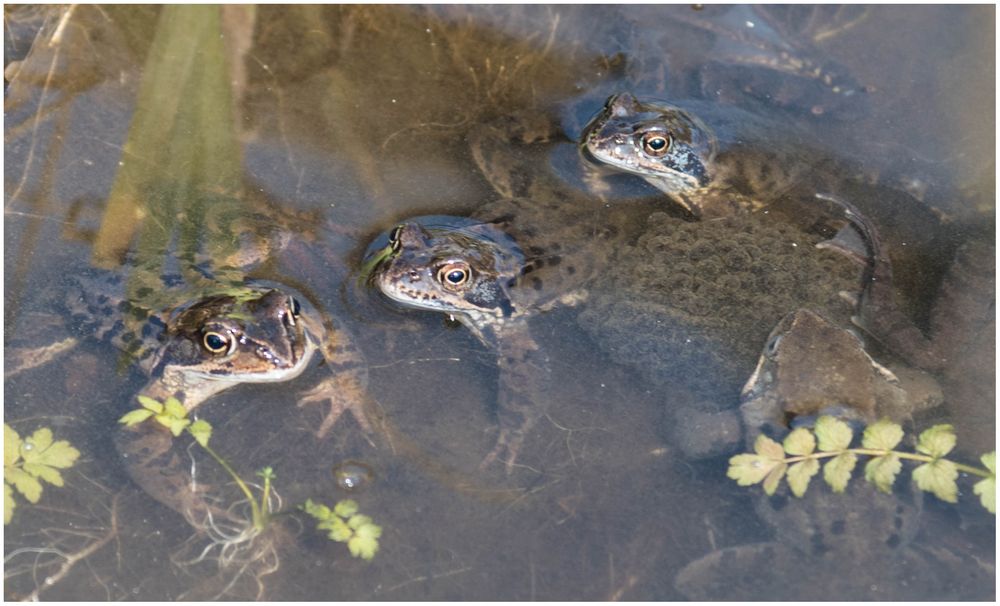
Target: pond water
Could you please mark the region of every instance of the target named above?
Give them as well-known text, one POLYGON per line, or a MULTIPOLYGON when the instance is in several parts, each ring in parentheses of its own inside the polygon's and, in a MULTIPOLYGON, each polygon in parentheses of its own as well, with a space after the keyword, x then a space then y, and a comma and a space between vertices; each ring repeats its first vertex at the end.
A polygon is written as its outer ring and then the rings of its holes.
MULTIPOLYGON (((995 446, 994 338, 995 84, 993 7, 788 7, 770 10, 722 6, 465 6, 97 7, 14 7, 5 12, 4 418, 23 437, 44 426, 82 452, 60 487, 46 485, 37 505, 21 499, 5 532, 5 599, 112 600, 224 599, 361 600, 995 599, 995 518, 981 508, 964 473, 954 506, 900 485, 891 496, 878 494, 856 474, 847 494, 834 494, 816 478, 804 501, 738 486, 726 476, 728 454, 703 445, 723 434, 710 412, 733 411, 771 327, 793 307, 837 299, 832 272, 852 276, 850 262, 812 249, 820 238, 797 230, 800 256, 753 265, 753 272, 774 272, 713 337, 685 349, 658 326, 667 318, 629 311, 650 303, 633 284, 677 284, 650 275, 655 252, 628 260, 620 281, 596 280, 589 301, 536 316, 529 329, 547 356, 535 420, 513 467, 479 464, 497 441, 497 393, 508 385, 498 373, 497 354, 443 315, 400 309, 357 281, 368 242, 409 216, 473 214, 501 197, 475 158, 498 168, 506 159, 475 154, 476 129, 514 116, 548 120, 560 130, 555 140, 511 144, 520 178, 600 200, 638 234, 657 224, 703 242, 737 241, 725 225, 690 222, 656 190, 627 175, 593 176, 571 142, 612 92, 709 104, 723 117, 745 110, 809 134, 808 146, 862 173, 843 194, 881 208, 903 199, 901 214, 880 226, 889 243, 920 233, 932 216, 935 248, 915 253, 920 265, 895 268, 908 310, 928 332, 946 325, 963 349, 934 378, 945 403, 917 414, 907 433, 944 421, 956 427, 958 460, 972 463, 995 446), (288 285, 344 325, 367 362, 370 433, 346 414, 323 439, 314 435, 324 411, 295 402, 330 371, 318 362, 293 381, 233 387, 196 409, 214 428, 212 446, 245 478, 270 465, 284 514, 251 543, 226 542, 227 526, 200 533, 132 482, 113 436, 147 378, 114 347, 83 336, 63 302, 79 277, 102 272, 127 278, 126 296, 149 305, 171 292, 157 277, 166 270, 192 276, 187 260, 230 266, 239 254, 247 275, 288 285), (308 499, 329 504, 350 497, 384 529, 373 561, 357 560, 294 507, 308 499), (957 280, 946 276, 956 250, 970 242, 989 252, 957 280), (371 481, 351 492, 337 484, 333 469, 356 462, 373 471, 371 481)), ((177 460, 226 507, 243 498, 231 480, 185 435, 175 446, 177 460)))

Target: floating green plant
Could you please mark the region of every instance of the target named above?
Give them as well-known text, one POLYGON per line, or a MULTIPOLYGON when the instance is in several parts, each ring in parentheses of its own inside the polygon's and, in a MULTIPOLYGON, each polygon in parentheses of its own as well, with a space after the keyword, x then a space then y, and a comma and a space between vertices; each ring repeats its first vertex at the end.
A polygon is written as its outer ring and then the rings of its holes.
POLYGON ((339 501, 332 509, 323 504, 314 503, 311 499, 307 499, 306 503, 299 507, 318 521, 317 530, 328 530, 328 536, 331 540, 339 542, 346 542, 352 556, 368 560, 373 558, 379 547, 378 540, 382 533, 382 528, 374 523, 370 517, 358 513, 358 506, 355 501, 348 499, 339 501))
POLYGON ((973 487, 973 492, 979 496, 983 507, 995 514, 995 451, 981 456, 982 468, 966 465, 943 458, 955 447, 956 439, 952 425, 940 424, 923 431, 918 438, 915 452, 895 450, 904 436, 903 427, 887 420, 881 420, 866 427, 862 435, 861 447, 850 448, 854 437, 852 429, 844 422, 829 416, 821 416, 812 429, 800 427, 791 431, 781 444, 763 435, 758 436, 752 452, 731 457, 727 476, 742 486, 763 483, 765 494, 772 495, 785 477, 793 496, 804 496, 812 477, 820 471, 821 459, 828 459, 822 467, 824 481, 836 492, 844 492, 860 456, 870 457, 864 468, 865 479, 875 485, 878 490, 889 493, 904 460, 920 462, 912 474, 917 487, 951 503, 957 502, 957 479, 960 472, 982 477, 973 487))
POLYGON ((43 481, 56 486, 63 486, 64 482, 59 469, 71 468, 81 453, 66 440, 54 441, 52 430, 46 427, 38 429, 29 437, 22 439, 15 430, 4 423, 4 525, 8 524, 12 519, 17 503, 14 497, 15 490, 31 503, 37 503, 43 492, 43 481))
MULTIPOLYGON (((120 423, 130 426, 137 425, 151 419, 168 428, 175 437, 186 431, 229 473, 246 497, 251 507, 254 528, 258 531, 264 531, 274 513, 270 509, 270 496, 273 480, 277 477, 271 467, 266 467, 256 473, 263 481, 262 495, 259 502, 254 498, 249 486, 221 456, 208 445, 212 432, 212 426, 205 420, 191 421, 187 416, 188 411, 176 397, 170 397, 161 402, 146 396, 137 396, 142 408, 132 410, 119 419, 120 423)), ((373 523, 369 516, 358 514, 356 501, 348 500, 339 501, 332 510, 326 506, 308 500, 299 508, 318 520, 317 529, 329 531, 329 539, 340 542, 346 542, 352 556, 371 560, 377 551, 382 529, 373 523)))

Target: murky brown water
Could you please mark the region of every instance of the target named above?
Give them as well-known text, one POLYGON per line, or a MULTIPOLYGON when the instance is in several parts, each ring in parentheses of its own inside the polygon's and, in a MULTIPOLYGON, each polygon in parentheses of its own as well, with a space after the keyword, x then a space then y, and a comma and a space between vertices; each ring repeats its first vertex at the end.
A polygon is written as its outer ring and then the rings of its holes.
MULTIPOLYGON (((13 349, 51 343, 69 334, 51 318, 68 277, 94 266, 124 273, 137 264, 190 254, 217 258, 233 252, 234 238, 212 229, 220 217, 269 217, 251 224, 265 243, 284 226, 303 231, 294 243, 252 273, 297 287, 350 325, 370 365, 370 390, 393 432, 367 437, 347 418, 322 442, 312 436, 319 414, 294 404, 320 368, 291 383, 228 390, 198 410, 217 428, 212 443, 247 477, 264 465, 273 465, 285 508, 309 498, 331 503, 345 497, 329 470, 346 459, 363 461, 375 470, 375 483, 352 498, 384 528, 380 551, 371 564, 355 559, 294 515, 277 523, 267 556, 247 568, 221 567, 206 538, 130 483, 110 439, 117 418, 130 407, 143 378, 117 367, 118 354, 106 345, 86 342, 39 368, 5 377, 4 419, 22 434, 44 425, 84 453, 61 488, 49 487, 36 507, 21 503, 5 534, 5 597, 80 600, 204 598, 335 599, 727 599, 869 599, 993 599, 994 521, 965 493, 956 507, 925 497, 912 551, 887 571, 860 565, 841 551, 817 555, 765 522, 753 508, 760 489, 740 489, 725 477, 725 458, 687 461, 675 444, 670 406, 690 398, 691 383, 659 384, 635 367, 618 365, 568 309, 545 315, 533 326, 551 357, 551 396, 514 473, 476 467, 495 439, 496 359, 466 331, 430 314, 404 312, 351 286, 367 242, 402 218, 422 214, 466 214, 496 197, 470 157, 466 136, 474 125, 518 112, 554 112, 571 137, 615 90, 663 98, 698 98, 804 123, 820 147, 865 166, 881 187, 907 190, 948 220, 957 238, 994 237, 994 8, 791 8, 772 30, 752 9, 684 6, 378 7, 75 7, 8 10, 7 56, 25 59, 5 72, 5 338, 9 374, 13 349), (867 92, 852 98, 822 92, 796 97, 795 77, 778 78, 769 99, 710 84, 753 70, 760 45, 830 64, 867 92), (750 576, 743 561, 732 561, 733 579, 708 578, 684 567, 722 548, 785 539, 804 564, 750 576), (919 581, 929 560, 936 584, 928 590, 919 581)), ((995 326, 959 326, 967 334, 984 334, 940 378, 947 403, 920 424, 943 418, 956 426, 960 455, 970 461, 995 444, 995 326)), ((642 197, 645 213, 658 204, 658 193, 618 176, 607 196, 642 197)), ((850 500, 816 485, 813 497, 850 500)), ((739 384, 712 391, 737 397, 739 384)), ((226 483, 206 462, 210 482, 226 483)))

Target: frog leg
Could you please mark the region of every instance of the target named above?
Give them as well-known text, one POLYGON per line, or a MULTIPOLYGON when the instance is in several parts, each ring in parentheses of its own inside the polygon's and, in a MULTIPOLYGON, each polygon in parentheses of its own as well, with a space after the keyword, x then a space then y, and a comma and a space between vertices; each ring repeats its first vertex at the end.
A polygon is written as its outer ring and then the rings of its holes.
POLYGON ((344 412, 349 412, 366 433, 372 433, 372 425, 365 410, 368 399, 367 391, 368 375, 366 362, 347 331, 341 326, 334 326, 332 319, 324 318, 321 327, 316 320, 308 319, 310 335, 321 335, 321 341, 318 346, 332 375, 301 396, 298 403, 300 407, 317 402, 329 402, 329 408, 315 434, 317 438, 323 438, 336 423, 344 412))
POLYGON ((547 356, 531 336, 526 322, 518 322, 506 328, 503 335, 499 340, 498 364, 500 372, 498 402, 498 413, 499 434, 495 446, 480 464, 480 469, 499 459, 506 465, 507 474, 511 472, 527 434, 541 414, 546 392, 551 381, 547 356))

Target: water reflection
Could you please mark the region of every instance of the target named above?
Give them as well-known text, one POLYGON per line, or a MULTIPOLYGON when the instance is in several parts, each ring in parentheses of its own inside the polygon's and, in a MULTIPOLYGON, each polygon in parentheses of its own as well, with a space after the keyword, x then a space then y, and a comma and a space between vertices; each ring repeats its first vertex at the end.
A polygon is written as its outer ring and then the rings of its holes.
MULTIPOLYGON (((529 446, 534 468, 513 474, 475 468, 495 439, 496 359, 467 334, 427 315, 398 311, 345 291, 369 239, 405 217, 423 214, 468 214, 498 196, 468 150, 473 129, 514 114, 542 116, 570 135, 617 89, 661 97, 692 97, 805 122, 824 146, 873 167, 879 187, 915 193, 964 238, 993 229, 992 139, 993 69, 979 71, 992 55, 992 8, 963 8, 773 9, 661 7, 96 7, 52 8, 5 94, 5 350, 67 336, 65 327, 45 332, 67 275, 98 264, 133 277, 132 297, 144 297, 162 267, 229 266, 297 287, 351 326, 370 364, 372 395, 392 429, 370 439, 349 423, 322 442, 311 437, 318 419, 292 406, 301 384, 237 389, 210 402, 201 413, 216 426, 217 449, 239 462, 246 477, 265 464, 274 466, 285 503, 343 498, 330 469, 349 460, 373 467, 376 479, 357 499, 385 529, 382 551, 370 565, 350 558, 302 522, 288 521, 277 570, 260 578, 266 596, 274 599, 363 598, 642 599, 718 598, 706 565, 695 574, 684 567, 723 549, 782 541, 786 561, 802 538, 776 539, 773 521, 754 512, 755 495, 723 478, 724 460, 685 461, 671 436, 669 403, 695 397, 674 380, 657 384, 603 350, 573 309, 545 315, 534 329, 549 349, 552 396, 529 446), (764 65, 775 52, 813 61, 865 89, 865 103, 855 107, 824 82, 764 65), (946 53, 926 39, 954 41, 946 53), (769 26, 748 32, 748 20, 769 26)), ((217 577, 217 562, 167 566, 167 557, 190 561, 206 544, 173 513, 139 492, 122 472, 107 436, 139 387, 138 373, 117 373, 110 347, 85 343, 47 364, 5 379, 5 419, 16 424, 43 418, 86 453, 64 488, 6 528, 6 598, 31 595, 38 579, 67 562, 64 557, 31 564, 22 550, 49 546, 86 555, 41 595, 53 599, 167 599, 182 595, 216 596, 253 598, 260 588, 254 578, 217 577), (70 544, 70 524, 90 529, 70 544)), ((947 402, 941 415, 957 426, 963 456, 990 450, 995 434, 992 325, 963 315, 952 322, 964 334, 984 334, 941 379, 947 402)), ((921 510, 920 555, 950 553, 971 573, 962 585, 947 577, 924 597, 989 599, 993 580, 972 560, 991 561, 993 520, 972 507, 946 507, 926 498, 921 510)), ((655 206, 657 193, 618 177, 603 189, 606 201, 642 197, 655 206)), ((547 147, 526 141, 538 173, 556 173, 577 160, 573 153, 550 160, 547 147)), ((812 496, 840 513, 811 518, 834 522, 852 496, 816 489, 812 496)), ((777 596, 758 581, 730 583, 751 599, 777 596)), ((851 577, 852 560, 826 558, 830 578, 851 577)), ((905 574, 877 597, 902 598, 905 574)), ((795 572, 778 571, 776 581, 796 589, 795 572)), ((864 519, 881 529, 894 514, 887 517, 864 519)), ((191 270, 186 278, 196 285, 204 274, 191 270)))

